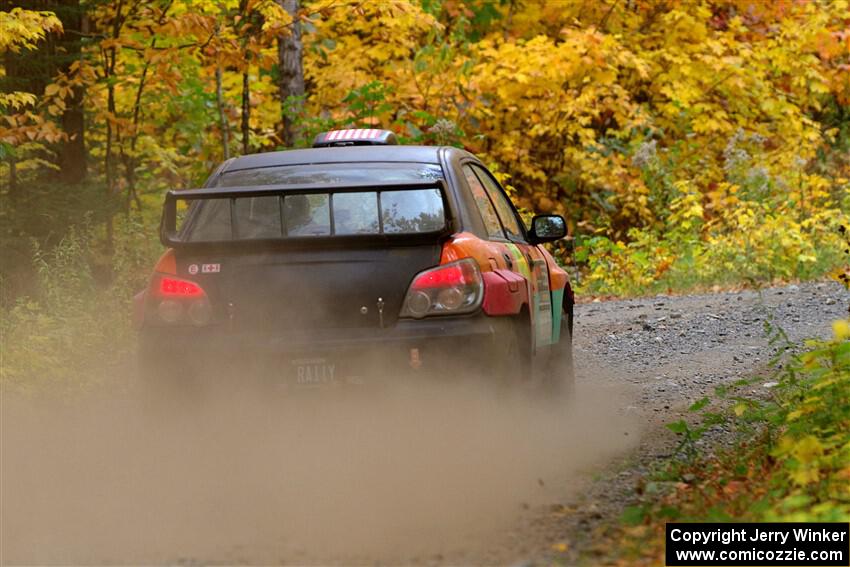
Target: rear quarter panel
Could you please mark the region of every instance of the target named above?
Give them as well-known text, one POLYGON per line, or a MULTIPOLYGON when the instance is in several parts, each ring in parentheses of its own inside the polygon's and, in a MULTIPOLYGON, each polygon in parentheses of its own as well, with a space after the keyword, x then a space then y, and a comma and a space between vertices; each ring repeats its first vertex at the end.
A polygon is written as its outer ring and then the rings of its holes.
POLYGON ((550 285, 552 297, 552 323, 553 327, 552 332, 553 343, 557 343, 560 339, 561 320, 564 313, 565 309, 573 304, 575 300, 568 273, 562 268, 557 263, 553 256, 541 246, 540 249, 546 260, 549 273, 550 285))
MULTIPOLYGON (((520 314, 524 307, 528 310, 533 287, 528 268, 515 271, 505 267, 503 258, 512 252, 509 244, 485 240, 469 233, 460 233, 444 244, 441 259, 442 264, 448 263, 464 258, 473 258, 477 263, 484 277, 485 287, 484 312, 490 316, 508 316, 520 314)), ((517 264, 525 262, 525 258, 520 254, 517 264)))

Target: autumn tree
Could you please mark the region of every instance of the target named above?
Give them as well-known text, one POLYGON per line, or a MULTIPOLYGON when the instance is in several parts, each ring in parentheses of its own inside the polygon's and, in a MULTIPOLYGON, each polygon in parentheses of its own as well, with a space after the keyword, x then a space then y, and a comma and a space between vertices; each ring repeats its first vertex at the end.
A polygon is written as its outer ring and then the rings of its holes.
POLYGON ((4 112, 3 123, 0 127, 0 156, 7 162, 9 190, 13 200, 17 198, 20 188, 18 178, 20 166, 28 168, 36 167, 40 162, 35 158, 21 163, 27 151, 42 148, 42 143, 57 143, 63 139, 60 131, 36 109, 39 105, 38 88, 27 81, 24 72, 20 71, 20 54, 32 51, 51 33, 61 32, 62 24, 52 12, 28 10, 16 6, 7 12, 0 12, 0 55, 4 59, 3 90, 0 94, 0 108, 4 112))
MULTIPOLYGON (((571 231, 620 246, 686 233, 691 242, 707 242, 716 235, 747 231, 753 226, 793 226, 794 236, 774 239, 782 254, 810 264, 812 255, 799 247, 818 223, 831 226, 846 208, 850 167, 850 72, 850 10, 846 1, 681 0, 677 2, 425 0, 132 0, 85 2, 85 26, 68 18, 63 42, 79 35, 84 41, 64 47, 66 62, 41 75, 40 86, 15 89, 39 96, 9 99, 2 135, 6 145, 4 180, 39 174, 56 165, 87 162, 58 156, 57 150, 89 153, 90 183, 100 184, 113 212, 135 210, 152 216, 163 189, 196 185, 224 158, 237 154, 305 145, 317 130, 360 125, 393 129, 404 142, 460 145, 481 156, 513 190, 516 202, 529 211, 565 214, 571 231), (86 125, 77 137, 73 119, 80 92, 86 125)), ((6 56, 4 84, 27 76, 6 56)), ((50 39, 31 45, 47 52, 50 39)), ((65 0, 54 7, 77 5, 65 0)))

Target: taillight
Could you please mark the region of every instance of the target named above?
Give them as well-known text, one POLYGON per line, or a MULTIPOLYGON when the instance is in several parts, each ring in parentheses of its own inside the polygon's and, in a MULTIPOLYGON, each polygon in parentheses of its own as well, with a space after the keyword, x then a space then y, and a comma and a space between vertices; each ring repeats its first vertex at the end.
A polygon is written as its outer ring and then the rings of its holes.
POLYGON ((407 292, 400 315, 402 317, 422 318, 427 316, 461 314, 476 310, 480 306, 483 296, 483 280, 477 262, 470 257, 421 272, 415 276, 407 292))
POLYGON ((159 289, 161 295, 166 296, 195 297, 206 295, 199 285, 190 281, 166 277, 161 277, 159 289))
POLYGON ((212 309, 208 298, 202 287, 194 282, 159 273, 155 273, 151 282, 149 297, 152 301, 159 321, 170 325, 181 324, 191 324, 199 326, 208 324, 212 318, 212 309))

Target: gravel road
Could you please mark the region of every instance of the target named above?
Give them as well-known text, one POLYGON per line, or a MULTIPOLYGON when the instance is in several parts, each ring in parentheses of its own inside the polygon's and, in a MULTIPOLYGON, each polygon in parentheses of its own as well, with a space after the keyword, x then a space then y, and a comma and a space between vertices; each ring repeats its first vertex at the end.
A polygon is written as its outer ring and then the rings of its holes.
MULTIPOLYGON (((75 404, 4 400, 3 457, 15 466, 3 468, 4 518, 4 558, 11 564, 375 564, 527 565, 572 564, 602 541, 599 536, 630 502, 638 478, 671 452, 676 438, 663 425, 678 419, 692 402, 712 393, 716 386, 763 373, 773 352, 762 327, 769 317, 796 342, 808 337, 829 336, 831 322, 847 313, 850 295, 835 283, 811 283, 765 290, 585 303, 577 306, 575 336, 577 391, 573 406, 521 394, 505 396, 464 379, 423 385, 409 391, 365 392, 358 396, 279 397, 245 392, 183 405, 178 413, 149 411, 129 392, 103 393, 75 404)), ((732 435, 718 427, 708 441, 721 443, 732 435)))
MULTIPOLYGON (((624 413, 633 415, 638 426, 638 446, 607 465, 604 471, 595 471, 595 480, 587 481, 580 497, 567 497, 529 515, 527 526, 520 533, 530 534, 516 537, 535 549, 527 554, 539 558, 528 563, 572 564, 581 553, 594 552, 595 534, 604 529, 605 523, 617 518, 632 497, 635 480, 658 459, 668 456, 676 439, 663 425, 680 418, 691 403, 714 392, 716 386, 763 373, 776 349, 769 345, 763 325, 768 318, 784 329, 791 341, 797 343, 807 338, 831 336, 831 321, 847 315, 850 294, 836 283, 825 282, 783 286, 762 290, 596 302, 576 306, 575 352, 579 388, 592 386, 616 390, 626 386, 624 413), (566 552, 553 551, 556 545, 566 552)), ((708 442, 722 442, 727 431, 719 429, 708 442)))

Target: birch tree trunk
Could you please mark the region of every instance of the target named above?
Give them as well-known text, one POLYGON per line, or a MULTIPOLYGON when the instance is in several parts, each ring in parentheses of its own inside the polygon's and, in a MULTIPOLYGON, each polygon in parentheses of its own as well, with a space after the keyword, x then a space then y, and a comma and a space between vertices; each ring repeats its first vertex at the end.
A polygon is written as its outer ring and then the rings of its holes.
POLYGON ((301 6, 300 0, 277 0, 279 4, 294 20, 289 34, 280 38, 278 46, 280 77, 279 89, 281 105, 282 121, 281 139, 285 146, 293 147, 298 137, 296 118, 302 112, 305 87, 303 68, 303 51, 301 27, 298 18, 298 12, 301 6))

